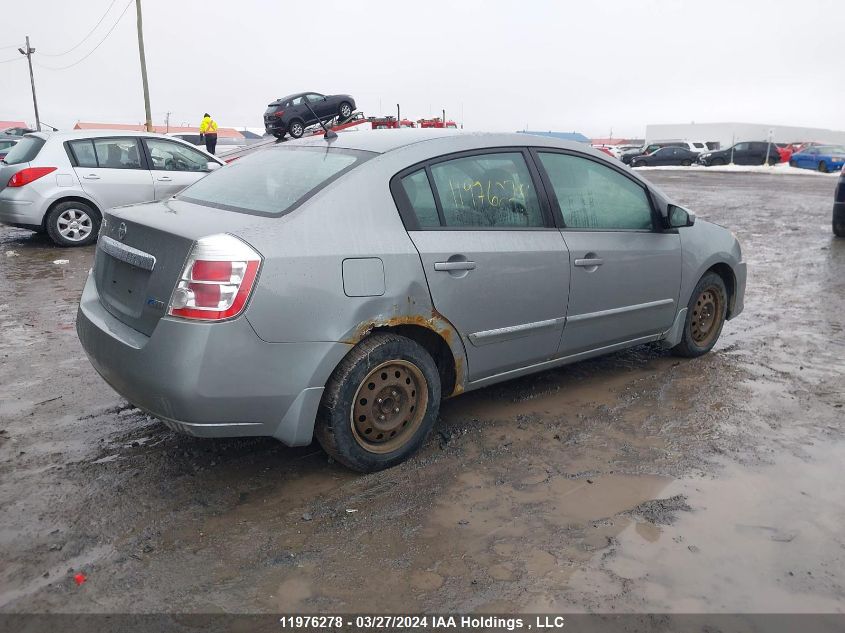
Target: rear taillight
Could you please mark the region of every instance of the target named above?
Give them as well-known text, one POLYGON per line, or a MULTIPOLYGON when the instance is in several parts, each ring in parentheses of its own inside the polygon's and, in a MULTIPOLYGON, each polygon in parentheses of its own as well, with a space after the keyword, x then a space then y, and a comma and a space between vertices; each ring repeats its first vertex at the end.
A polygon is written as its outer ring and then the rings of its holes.
POLYGON ((194 320, 217 321, 235 317, 243 311, 254 285, 262 260, 261 255, 240 239, 225 233, 199 239, 194 247, 171 299, 168 309, 168 315, 194 320))
POLYGON ((281 118, 284 114, 284 110, 279 110, 273 114, 274 117, 281 118))
POLYGON ((7 183, 7 187, 22 187, 44 176, 57 170, 57 167, 29 167, 31 168, 26 168, 14 174, 7 183))

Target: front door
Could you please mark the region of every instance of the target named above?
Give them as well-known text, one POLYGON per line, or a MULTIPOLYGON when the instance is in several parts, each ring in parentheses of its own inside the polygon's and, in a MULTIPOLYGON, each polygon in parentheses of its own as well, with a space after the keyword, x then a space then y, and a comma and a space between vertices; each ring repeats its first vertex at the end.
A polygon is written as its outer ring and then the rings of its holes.
POLYGON ((411 211, 403 213, 409 234, 419 252, 435 309, 451 322, 459 332, 467 353, 469 379, 473 381, 554 358, 564 323, 569 285, 569 257, 559 231, 555 229, 526 163, 526 154, 518 149, 510 148, 437 162, 401 178, 399 201, 411 211))
POLYGON ((538 157, 564 224, 562 235, 570 253, 571 265, 571 281, 566 323, 561 341, 559 354, 564 357, 599 350, 621 343, 647 339, 670 328, 678 311, 678 299, 681 275, 681 248, 678 232, 662 232, 656 228, 656 218, 648 195, 643 185, 619 171, 589 158, 570 154, 537 150, 538 157))
POLYGON ((144 138, 144 142, 150 162, 151 172, 155 189, 155 200, 162 200, 177 194, 183 189, 205 176, 208 172, 207 165, 212 159, 195 149, 181 143, 155 138, 144 138))
POLYGON ((154 190, 150 173, 141 160, 138 139, 133 137, 124 138, 101 138, 72 140, 68 142, 73 158, 75 172, 85 193, 89 195, 103 211, 116 206, 150 201, 154 199, 154 190))

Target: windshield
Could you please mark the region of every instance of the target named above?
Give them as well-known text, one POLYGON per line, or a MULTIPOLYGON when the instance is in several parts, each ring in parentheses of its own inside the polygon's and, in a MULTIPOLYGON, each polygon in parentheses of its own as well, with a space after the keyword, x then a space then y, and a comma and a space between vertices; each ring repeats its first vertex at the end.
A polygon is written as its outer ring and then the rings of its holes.
POLYGON ((41 148, 45 144, 45 140, 35 136, 25 136, 12 148, 3 160, 7 164, 11 165, 24 163, 32 161, 37 155, 41 148))
POLYGON ((289 212, 334 180, 374 155, 368 152, 320 147, 279 147, 243 158, 209 175, 183 191, 177 198, 187 201, 238 212, 269 216, 279 216, 289 212))

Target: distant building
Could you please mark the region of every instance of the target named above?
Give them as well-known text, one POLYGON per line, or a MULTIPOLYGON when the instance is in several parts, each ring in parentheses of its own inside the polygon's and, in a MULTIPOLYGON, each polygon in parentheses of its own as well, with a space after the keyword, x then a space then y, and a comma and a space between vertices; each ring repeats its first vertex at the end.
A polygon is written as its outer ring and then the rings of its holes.
POLYGON ((18 127, 25 128, 29 126, 23 121, 0 121, 0 130, 9 128, 18 127))
POLYGON ((836 144, 845 144, 845 131, 840 131, 818 128, 749 123, 724 122, 720 123, 658 124, 646 125, 646 139, 647 143, 676 140, 701 141, 707 143, 718 142, 722 148, 730 147, 732 143, 748 141, 768 141, 770 133, 772 142, 780 143, 813 142, 836 144))
MULTIPOLYGON (((122 124, 106 123, 84 122, 77 122, 73 129, 82 130, 113 130, 144 131, 146 127, 142 124, 122 124)), ((153 127, 153 131, 161 134, 174 133, 199 134, 199 128, 191 126, 157 125, 153 127)), ((229 138, 244 139, 243 134, 236 129, 230 128, 218 127, 218 136, 221 138, 229 138)))
POLYGON ((626 138, 595 138, 591 140, 591 144, 595 146, 608 146, 629 145, 644 146, 644 139, 626 138))
POLYGON ((579 142, 586 144, 590 144, 590 139, 582 134, 575 132, 564 132, 542 131, 530 131, 524 130, 517 133, 519 133, 556 138, 556 139, 579 142))

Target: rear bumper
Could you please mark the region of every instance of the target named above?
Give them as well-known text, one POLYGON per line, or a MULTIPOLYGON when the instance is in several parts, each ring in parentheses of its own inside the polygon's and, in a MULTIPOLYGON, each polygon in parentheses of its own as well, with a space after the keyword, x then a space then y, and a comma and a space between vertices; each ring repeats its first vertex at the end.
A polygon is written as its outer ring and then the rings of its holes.
POLYGON ((325 383, 336 365, 350 349, 350 345, 327 342, 303 343, 267 343, 259 338, 244 317, 216 324, 190 322, 164 317, 149 337, 127 326, 105 310, 100 303, 93 276, 89 275, 83 293, 77 317, 77 332, 91 363, 108 384, 134 405, 163 420, 168 426, 183 433, 204 437, 272 436, 289 445, 305 445, 311 442, 316 413, 325 383))
POLYGON ((0 223, 28 227, 42 225, 45 213, 51 201, 39 195, 33 187, 23 187, 19 188, 5 188, 0 191, 0 223))

